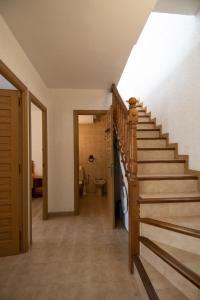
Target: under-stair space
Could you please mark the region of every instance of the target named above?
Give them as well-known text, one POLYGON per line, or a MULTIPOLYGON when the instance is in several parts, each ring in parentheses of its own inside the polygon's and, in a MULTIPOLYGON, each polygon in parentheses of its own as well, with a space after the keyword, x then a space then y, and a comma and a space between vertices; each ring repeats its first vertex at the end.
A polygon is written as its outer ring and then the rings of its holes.
POLYGON ((113 103, 115 127, 122 158, 126 171, 129 187, 129 229, 130 263, 134 265, 133 273, 144 299, 178 300, 187 299, 200 300, 200 178, 200 172, 191 172, 188 167, 188 156, 179 154, 177 144, 170 144, 168 134, 162 134, 162 126, 158 126, 155 119, 151 119, 151 112, 134 98, 129 99, 129 109, 124 104, 115 86, 113 88, 113 103))

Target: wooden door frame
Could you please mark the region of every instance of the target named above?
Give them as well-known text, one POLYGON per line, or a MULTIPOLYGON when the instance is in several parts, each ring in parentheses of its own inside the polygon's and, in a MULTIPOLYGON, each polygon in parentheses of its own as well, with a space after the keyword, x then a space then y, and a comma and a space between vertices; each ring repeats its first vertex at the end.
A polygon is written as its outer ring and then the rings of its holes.
POLYGON ((31 108, 31 104, 34 104, 42 113, 42 152, 43 174, 43 210, 42 217, 43 215, 43 220, 47 220, 48 218, 48 153, 47 148, 48 150, 47 139, 47 109, 33 94, 29 92, 29 152, 30 162, 29 160, 30 168, 30 177, 29 175, 30 181, 29 183, 30 189, 30 240, 32 244, 32 167, 31 169, 32 163, 32 127, 31 108))
POLYGON ((6 66, 2 60, 0 60, 0 74, 19 90, 21 95, 20 105, 20 109, 21 109, 19 122, 20 126, 20 132, 19 145, 20 157, 23 158, 21 162, 21 183, 19 188, 22 196, 20 200, 20 212, 21 210, 20 219, 20 230, 19 234, 20 238, 20 252, 26 252, 29 248, 29 231, 28 227, 29 223, 28 209, 29 203, 28 204, 29 194, 28 187, 29 181, 28 183, 29 173, 29 163, 28 154, 29 156, 28 139, 28 89, 16 75, 6 66))
POLYGON ((74 131, 74 213, 75 215, 79 215, 79 131, 78 116, 81 115, 103 115, 108 113, 108 110, 74 110, 73 112, 74 128, 73 133, 74 131))

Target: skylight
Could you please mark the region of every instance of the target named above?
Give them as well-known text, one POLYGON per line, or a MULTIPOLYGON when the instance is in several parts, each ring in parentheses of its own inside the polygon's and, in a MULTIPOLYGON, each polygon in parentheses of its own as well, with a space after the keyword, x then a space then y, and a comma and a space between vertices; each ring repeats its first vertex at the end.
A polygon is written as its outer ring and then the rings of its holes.
MULTIPOLYGON (((159 13, 151 13, 151 14, 139 39, 137 43, 133 48, 126 65, 118 85, 119 90, 123 98, 126 99, 131 96, 135 96, 139 98, 147 97, 159 84, 173 73, 173 69, 185 58, 194 46, 195 32, 194 28, 197 22, 195 16, 159 13), (194 42, 190 43, 191 39, 194 42)), ((199 39, 197 38, 197 43, 199 39)))

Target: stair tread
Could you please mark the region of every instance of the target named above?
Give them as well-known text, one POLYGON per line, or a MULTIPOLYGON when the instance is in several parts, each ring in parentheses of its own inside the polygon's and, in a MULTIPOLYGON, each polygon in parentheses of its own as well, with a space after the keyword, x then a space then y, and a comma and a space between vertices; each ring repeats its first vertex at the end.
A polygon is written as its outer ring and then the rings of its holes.
POLYGON ((185 160, 183 159, 170 159, 166 160, 139 160, 136 162, 141 163, 178 163, 176 162, 180 163, 178 162, 183 163, 185 163, 185 160))
POLYGON ((147 194, 140 194, 140 198, 145 199, 150 199, 155 198, 159 199, 166 198, 200 198, 200 192, 195 192, 191 193, 159 193, 155 194, 157 193, 147 194))
POLYGON ((153 242, 156 244, 171 255, 177 259, 183 264, 198 275, 200 275, 200 255, 180 249, 177 248, 173 246, 161 243, 156 241, 153 242))
MULTIPOLYGON (((156 217, 157 220, 170 223, 177 225, 186 227, 197 230, 200 230, 200 215, 198 216, 191 216, 167 217, 158 218, 156 217)), ((199 195, 200 197, 200 192, 199 195)))
MULTIPOLYGON (((155 122, 153 121, 138 121, 137 124, 155 124, 155 122)), ((140 117, 139 116, 139 118, 140 118, 140 117)))
POLYGON ((139 140, 166 140, 166 137, 154 137, 156 138, 152 137, 140 138, 137 137, 136 139, 139 140))
MULTIPOLYGON (((200 278, 199 274, 195 272, 185 264, 185 261, 181 262, 179 257, 177 257, 173 254, 169 253, 167 249, 162 246, 161 243, 155 242, 152 240, 144 236, 140 236, 140 238, 139 238, 142 248, 144 244, 144 246, 151 251, 157 256, 161 258, 164 262, 170 266, 182 276, 187 280, 191 282, 192 284, 198 288, 200 288, 200 278)), ((193 253, 190 254, 193 255, 193 253)))
POLYGON ((151 180, 152 178, 152 180, 157 179, 170 179, 168 180, 173 179, 197 179, 199 178, 195 175, 187 174, 163 174, 165 175, 161 174, 156 174, 152 175, 139 175, 136 177, 140 180, 143 180, 147 179, 151 180))
POLYGON ((189 193, 155 193, 149 194, 151 193, 146 194, 142 193, 139 194, 139 202, 143 204, 150 204, 155 203, 153 204, 164 203, 174 203, 193 202, 200 202, 200 193, 198 192, 193 192, 189 193))
POLYGON ((145 150, 151 150, 149 151, 154 150, 158 150, 156 151, 161 150, 165 150, 163 151, 168 150, 166 151, 171 150, 175 150, 175 147, 157 147, 159 148, 153 147, 138 147, 137 149, 138 151, 145 150))
MULTIPOLYGON (((200 239, 200 230, 198 229, 182 225, 183 224, 177 224, 177 223, 174 218, 174 220, 168 220, 171 218, 157 218, 159 217, 151 218, 146 217, 144 218, 140 218, 140 222, 151 226, 158 227, 163 229, 180 233, 186 235, 194 237, 200 239)), ((200 221, 200 218, 197 220, 200 221)))
POLYGON ((135 130, 140 131, 160 131, 160 129, 158 128, 152 128, 148 129, 150 128, 144 129, 145 128, 141 129, 138 129, 138 128, 135 130))
POLYGON ((180 300, 187 300, 186 296, 181 293, 172 283, 157 270, 149 263, 147 262, 145 258, 141 257, 141 260, 148 275, 152 283, 152 284, 158 295, 161 300, 169 300, 173 299, 180 300))

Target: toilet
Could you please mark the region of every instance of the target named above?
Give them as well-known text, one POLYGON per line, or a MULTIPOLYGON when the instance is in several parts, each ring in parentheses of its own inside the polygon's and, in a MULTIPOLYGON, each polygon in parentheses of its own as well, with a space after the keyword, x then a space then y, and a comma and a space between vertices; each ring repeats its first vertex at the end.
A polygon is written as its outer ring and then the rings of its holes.
POLYGON ((95 185, 96 194, 99 196, 103 196, 104 192, 105 184, 106 184, 106 180, 102 179, 95 179, 94 183, 95 185))

